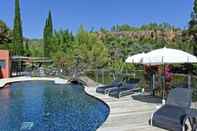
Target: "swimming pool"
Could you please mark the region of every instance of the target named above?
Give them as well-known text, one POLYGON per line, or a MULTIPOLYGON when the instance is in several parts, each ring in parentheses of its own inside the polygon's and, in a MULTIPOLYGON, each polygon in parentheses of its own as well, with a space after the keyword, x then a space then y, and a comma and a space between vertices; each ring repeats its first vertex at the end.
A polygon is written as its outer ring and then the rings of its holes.
POLYGON ((57 85, 52 82, 48 81, 29 81, 27 82, 23 82, 13 83, 8 87, 4 88, 0 90, 0 126, 1 130, 6 131, 30 130, 33 131, 94 131, 101 126, 106 119, 109 113, 109 108, 106 104, 99 100, 93 97, 86 94, 83 87, 79 85, 70 84, 64 85, 57 85))

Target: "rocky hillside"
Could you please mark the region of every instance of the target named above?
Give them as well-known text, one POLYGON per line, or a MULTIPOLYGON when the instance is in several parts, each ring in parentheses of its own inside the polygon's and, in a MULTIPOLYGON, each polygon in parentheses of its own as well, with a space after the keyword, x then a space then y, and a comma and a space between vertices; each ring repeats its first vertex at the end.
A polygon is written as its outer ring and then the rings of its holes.
POLYGON ((136 30, 134 31, 128 31, 112 32, 97 32, 97 34, 99 38, 103 38, 109 35, 117 37, 124 37, 129 38, 129 39, 134 41, 137 40, 147 39, 154 40, 162 39, 166 41, 173 42, 174 42, 179 38, 181 39, 183 35, 183 31, 179 30, 142 30, 136 31, 136 30))

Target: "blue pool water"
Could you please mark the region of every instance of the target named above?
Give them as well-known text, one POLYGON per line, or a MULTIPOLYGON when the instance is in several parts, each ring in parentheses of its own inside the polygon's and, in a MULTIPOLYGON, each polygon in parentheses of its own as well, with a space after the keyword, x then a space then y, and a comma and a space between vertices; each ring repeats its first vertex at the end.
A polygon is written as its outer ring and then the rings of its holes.
POLYGON ((8 87, 0 90, 0 130, 5 131, 18 131, 22 130, 26 131, 30 130, 31 131, 94 131, 101 126, 106 119, 109 113, 109 107, 101 101, 97 99, 86 94, 83 87, 79 85, 57 85, 52 82, 46 81, 32 81, 28 82, 13 83, 8 87))

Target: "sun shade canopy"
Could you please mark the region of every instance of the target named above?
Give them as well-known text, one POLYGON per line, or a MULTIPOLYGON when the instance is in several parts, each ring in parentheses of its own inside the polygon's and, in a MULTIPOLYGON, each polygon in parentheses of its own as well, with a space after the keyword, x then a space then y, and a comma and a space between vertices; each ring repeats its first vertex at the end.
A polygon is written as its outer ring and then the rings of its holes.
POLYGON ((126 59, 126 63, 134 63, 138 64, 142 63, 142 61, 146 54, 143 52, 144 53, 135 54, 137 55, 130 56, 126 59))
POLYGON ((175 63, 173 64, 180 63, 197 63, 197 57, 184 51, 175 49, 167 48, 163 47, 165 48, 159 49, 157 49, 150 52, 145 55, 142 59, 142 64, 151 64, 155 65, 164 64, 171 64, 175 63))

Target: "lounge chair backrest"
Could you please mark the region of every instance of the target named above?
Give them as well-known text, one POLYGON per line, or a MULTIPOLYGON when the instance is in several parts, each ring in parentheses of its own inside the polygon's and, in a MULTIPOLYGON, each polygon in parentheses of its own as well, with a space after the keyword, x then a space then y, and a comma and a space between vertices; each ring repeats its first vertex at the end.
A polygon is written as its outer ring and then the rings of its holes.
POLYGON ((189 108, 191 106, 192 98, 192 89, 186 88, 174 88, 176 89, 172 89, 169 94, 167 100, 166 104, 171 105, 177 106, 180 107, 189 108))
POLYGON ((133 88, 137 86, 138 85, 140 80, 138 79, 131 79, 133 80, 129 80, 125 81, 124 86, 124 87, 128 88, 129 86, 129 88, 133 87, 133 88))
POLYGON ((131 80, 126 80, 126 83, 133 84, 139 83, 140 79, 129 79, 131 80))
POLYGON ((112 84, 117 84, 121 82, 118 80, 114 80, 113 79, 112 84))

